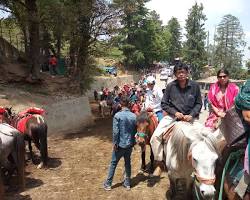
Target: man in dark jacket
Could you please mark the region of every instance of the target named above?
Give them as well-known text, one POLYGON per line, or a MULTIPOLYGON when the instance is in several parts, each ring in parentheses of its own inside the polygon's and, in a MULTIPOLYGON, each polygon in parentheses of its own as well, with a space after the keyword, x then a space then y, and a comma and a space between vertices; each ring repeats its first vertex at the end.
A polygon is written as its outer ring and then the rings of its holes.
POLYGON ((163 154, 162 139, 162 135, 168 128, 171 123, 175 119, 182 121, 192 122, 199 117, 199 114, 202 107, 202 101, 200 89, 198 84, 193 81, 188 79, 188 66, 182 63, 180 63, 174 67, 174 73, 176 77, 176 80, 168 84, 165 91, 161 104, 162 108, 167 114, 160 122, 153 135, 150 142, 152 147, 153 153, 154 151, 155 160, 159 161, 163 161, 163 154))
POLYGON ((126 189, 130 189, 131 166, 131 159, 132 147, 133 147, 135 143, 136 123, 136 115, 129 110, 128 107, 129 103, 129 99, 127 97, 123 96, 122 95, 120 102, 122 109, 117 113, 115 115, 113 119, 113 149, 111 162, 107 179, 104 184, 104 189, 107 190, 111 190, 112 182, 116 167, 119 161, 122 157, 124 157, 125 165, 125 170, 126 176, 123 184, 126 189))

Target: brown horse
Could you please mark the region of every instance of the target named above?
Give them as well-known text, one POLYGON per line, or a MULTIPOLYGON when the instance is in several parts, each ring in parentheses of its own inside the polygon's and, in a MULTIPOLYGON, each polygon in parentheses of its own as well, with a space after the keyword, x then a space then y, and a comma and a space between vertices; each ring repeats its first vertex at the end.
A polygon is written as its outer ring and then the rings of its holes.
MULTIPOLYGON (((34 154, 33 156, 31 141, 33 141, 35 145, 40 152, 41 157, 41 161, 39 165, 38 164, 38 168, 41 168, 47 165, 48 156, 47 143, 47 124, 42 116, 38 114, 28 114, 24 117, 28 117, 28 118, 24 126, 24 131, 21 133, 23 134, 26 141, 28 141, 28 145, 32 161, 34 164, 34 154)), ((24 118, 22 117, 21 118, 18 114, 12 113, 12 108, 6 108, 6 112, 3 115, 3 121, 7 122, 9 124, 18 129, 18 122, 24 118)))
POLYGON ((4 185, 3 184, 1 174, 0 176, 0 199, 4 199, 4 185))
MULTIPOLYGON (((221 161, 222 165, 223 166, 227 166, 227 161, 228 163, 228 168, 226 171, 226 167, 224 167, 225 175, 225 177, 221 184, 219 200, 223 199, 222 193, 223 195, 223 189, 228 200, 237 200, 241 199, 246 200, 250 200, 250 196, 249 185, 243 197, 244 198, 239 197, 235 190, 237 186, 233 183, 237 183, 239 180, 234 177, 236 177, 236 173, 241 173, 244 169, 244 155, 246 146, 245 142, 240 144, 235 145, 237 146, 226 146, 223 151, 222 156, 223 154, 223 157, 221 161), (230 155, 230 160, 229 158, 230 155)), ((245 122, 250 124, 250 111, 242 111, 242 115, 245 122)), ((221 166, 218 167, 221 175, 222 171, 221 166)), ((232 121, 230 123, 234 124, 232 121)), ((244 134, 247 135, 247 133, 244 134)))
MULTIPOLYGON (((141 170, 144 171, 146 170, 146 163, 145 159, 146 153, 146 146, 147 144, 150 145, 150 141, 151 137, 152 136, 154 131, 158 125, 157 117, 151 112, 143 111, 137 116, 137 129, 136 140, 139 145, 141 148, 141 157, 142 161, 141 166, 141 170)), ((154 157, 151 146, 150 147, 151 152, 150 159, 151 163, 150 164, 150 172, 153 172, 154 166, 154 157)))

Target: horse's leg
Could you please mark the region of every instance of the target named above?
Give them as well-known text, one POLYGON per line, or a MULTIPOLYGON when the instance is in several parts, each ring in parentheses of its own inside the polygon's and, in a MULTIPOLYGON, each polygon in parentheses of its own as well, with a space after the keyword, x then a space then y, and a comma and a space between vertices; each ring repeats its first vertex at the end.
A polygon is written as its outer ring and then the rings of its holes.
POLYGON ((150 173, 153 173, 154 171, 154 155, 150 144, 150 173))
POLYGON ((30 137, 29 139, 28 135, 25 139, 26 139, 28 143, 29 153, 30 151, 30 157, 33 164, 34 162, 34 157, 32 149, 32 144, 31 143, 32 141, 30 137))
POLYGON ((141 170, 144 171, 145 171, 146 167, 146 163, 145 158, 146 149, 144 145, 142 146, 141 147, 141 162, 142 160, 141 166, 141 170))
POLYGON ((39 138, 40 144, 39 142, 40 146, 40 149, 39 147, 41 158, 41 162, 38 166, 38 168, 42 168, 45 164, 46 167, 48 158, 47 141, 47 125, 45 124, 42 125, 44 126, 40 126, 39 129, 39 138))
POLYGON ((234 187, 230 187, 229 183, 228 183, 226 179, 224 182, 224 187, 225 193, 227 197, 228 200, 234 200, 238 199, 237 196, 237 195, 234 191, 235 188, 234 187))
POLYGON ((4 199, 4 187, 1 174, 0 175, 0 199, 4 199))
POLYGON ((250 193, 246 192, 245 196, 244 196, 243 200, 250 200, 250 193))

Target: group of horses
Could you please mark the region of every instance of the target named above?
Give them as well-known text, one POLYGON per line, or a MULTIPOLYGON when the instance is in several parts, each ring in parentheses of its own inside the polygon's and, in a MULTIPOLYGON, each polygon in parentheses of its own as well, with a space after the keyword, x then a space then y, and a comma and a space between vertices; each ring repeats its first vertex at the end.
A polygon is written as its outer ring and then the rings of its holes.
MULTIPOLYGON (((27 113, 26 115, 22 116, 13 112, 11 108, 6 108, 0 107, 4 111, 1 113, 0 134, 0 199, 3 199, 4 186, 4 182, 8 182, 15 174, 18 181, 17 186, 20 191, 24 190, 25 186, 25 141, 27 141, 29 149, 30 157, 33 163, 35 163, 35 159, 32 150, 32 146, 31 142, 33 141, 35 145, 40 152, 41 157, 41 161, 37 168, 41 168, 47 165, 48 158, 47 141, 47 125, 42 115, 31 113, 27 113), (24 131, 22 134, 17 128, 18 122, 25 117, 28 117, 24 126, 24 131)), ((12 187, 17 187, 15 186, 9 186, 12 187)))
MULTIPOLYGON (((162 143, 164 151, 164 160, 163 162, 167 170, 170 182, 170 190, 167 196, 171 199, 217 199, 222 200, 224 197, 231 200, 236 199, 240 199, 234 190, 234 186, 228 182, 227 176, 230 174, 224 171, 226 178, 221 181, 222 172, 225 162, 223 164, 222 160, 227 160, 228 154, 224 153, 227 149, 233 149, 227 145, 224 136, 219 128, 215 131, 212 131, 201 124, 197 122, 191 123, 179 121, 175 121, 171 127, 171 133, 168 133, 167 137, 162 136, 162 143)), ((152 113, 144 111, 137 116, 137 142, 141 147, 142 151, 141 156, 142 160, 141 169, 145 171, 145 150, 146 144, 150 144, 150 139, 157 125, 157 117, 152 113)), ((150 158, 151 162, 149 170, 152 172, 154 168, 154 156, 151 148, 151 153, 150 158)), ((244 156, 242 153, 238 159, 240 163, 243 161, 244 156)), ((247 191, 243 199, 250 199, 247 191)))

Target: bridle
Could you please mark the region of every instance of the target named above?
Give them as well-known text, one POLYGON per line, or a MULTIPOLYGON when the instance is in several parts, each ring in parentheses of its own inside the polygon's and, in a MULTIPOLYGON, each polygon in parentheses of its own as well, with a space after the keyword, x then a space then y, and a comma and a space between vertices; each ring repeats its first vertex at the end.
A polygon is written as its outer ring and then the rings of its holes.
POLYGON ((195 167, 195 163, 193 158, 192 155, 191 149, 190 147, 189 152, 187 156, 187 160, 190 161, 191 159, 192 168, 193 166, 194 172, 192 174, 193 178, 194 177, 196 181, 197 182, 201 184, 202 183, 208 185, 214 185, 214 184, 216 180, 215 174, 213 177, 207 178, 202 177, 198 172, 195 167))

